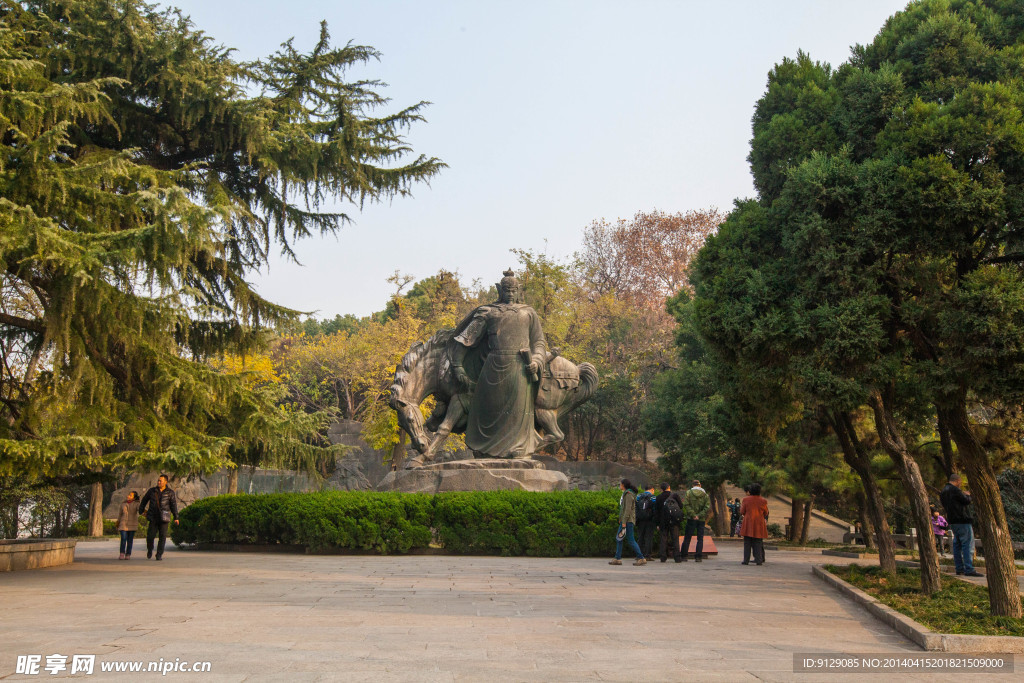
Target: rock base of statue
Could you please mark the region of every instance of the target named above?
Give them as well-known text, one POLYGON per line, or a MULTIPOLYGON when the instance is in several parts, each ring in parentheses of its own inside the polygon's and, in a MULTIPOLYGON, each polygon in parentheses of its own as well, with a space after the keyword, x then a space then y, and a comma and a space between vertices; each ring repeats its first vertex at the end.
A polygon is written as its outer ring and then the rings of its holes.
POLYGON ((544 462, 527 458, 505 459, 486 458, 433 463, 419 467, 390 472, 377 487, 377 491, 394 491, 414 493, 436 493, 450 491, 487 491, 502 490, 547 491, 567 490, 569 485, 568 477, 562 472, 545 469, 544 462))

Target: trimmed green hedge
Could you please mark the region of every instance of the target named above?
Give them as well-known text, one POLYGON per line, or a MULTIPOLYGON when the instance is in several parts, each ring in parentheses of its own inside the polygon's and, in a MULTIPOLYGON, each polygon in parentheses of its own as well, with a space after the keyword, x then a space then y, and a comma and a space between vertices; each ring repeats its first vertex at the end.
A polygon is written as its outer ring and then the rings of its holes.
POLYGON ((439 494, 434 497, 434 524, 439 542, 445 549, 458 554, 483 554, 513 556, 542 556, 551 557, 604 555, 613 547, 617 522, 619 492, 593 492, 571 491, 544 493, 517 491, 497 491, 493 492, 456 492, 439 494))
POLYGON ((298 544, 314 551, 333 549, 352 549, 390 554, 428 546, 430 542, 431 501, 429 496, 422 494, 329 491, 313 493, 245 494, 225 495, 201 499, 181 511, 180 524, 172 529, 172 540, 179 545, 186 543, 266 544, 298 544))
POLYGON ((514 491, 445 493, 436 495, 349 491, 331 491, 314 493, 246 494, 216 496, 199 500, 181 511, 179 526, 172 526, 172 539, 177 545, 199 543, 303 545, 313 552, 335 549, 347 549, 391 554, 429 547, 433 541, 452 553, 545 556, 591 556, 608 554, 614 546, 619 492, 588 492, 574 491, 543 493, 514 491))

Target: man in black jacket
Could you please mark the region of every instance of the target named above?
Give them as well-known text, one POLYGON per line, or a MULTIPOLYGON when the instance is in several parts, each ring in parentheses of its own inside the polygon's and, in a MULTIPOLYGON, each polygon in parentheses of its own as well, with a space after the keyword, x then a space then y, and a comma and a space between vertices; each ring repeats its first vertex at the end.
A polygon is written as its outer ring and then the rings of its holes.
POLYGON ((672 492, 668 483, 660 483, 661 492, 657 497, 655 511, 658 520, 659 536, 660 562, 667 562, 668 548, 671 547, 673 557, 676 563, 682 562, 679 543, 679 534, 681 518, 673 521, 669 512, 669 508, 675 508, 681 512, 684 508, 683 502, 678 493, 672 492), (674 505, 666 505, 669 499, 673 499, 674 505))
POLYGON ((953 473, 949 478, 949 482, 940 493, 940 499, 946 513, 945 517, 954 536, 952 548, 956 574, 967 576, 981 576, 973 567, 974 538, 973 533, 973 519, 970 496, 959 488, 962 479, 958 473, 953 473))
POLYGON ((157 486, 150 488, 140 501, 139 514, 145 513, 148 522, 147 537, 147 559, 152 558, 154 547, 154 538, 159 532, 159 542, 156 549, 156 560, 161 560, 164 552, 169 524, 173 517, 174 524, 178 524, 178 512, 175 492, 167 487, 168 479, 166 475, 161 474, 158 479, 157 486))

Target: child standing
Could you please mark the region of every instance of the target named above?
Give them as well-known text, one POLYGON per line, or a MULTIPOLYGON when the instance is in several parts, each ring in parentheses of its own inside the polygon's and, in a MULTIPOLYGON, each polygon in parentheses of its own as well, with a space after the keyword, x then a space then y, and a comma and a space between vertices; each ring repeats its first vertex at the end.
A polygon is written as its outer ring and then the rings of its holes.
POLYGON ((935 507, 931 507, 931 522, 939 555, 944 557, 943 540, 946 536, 948 524, 944 517, 940 515, 935 507))
POLYGON ((120 551, 119 560, 129 560, 131 555, 134 536, 138 528, 139 510, 139 499, 135 491, 131 491, 122 505, 119 514, 117 522, 117 529, 120 533, 120 551))

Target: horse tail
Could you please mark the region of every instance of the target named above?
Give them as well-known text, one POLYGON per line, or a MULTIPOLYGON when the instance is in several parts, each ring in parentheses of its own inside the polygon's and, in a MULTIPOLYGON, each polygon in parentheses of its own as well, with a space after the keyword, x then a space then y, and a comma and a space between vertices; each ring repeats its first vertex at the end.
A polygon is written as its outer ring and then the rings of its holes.
POLYGON ((599 381, 598 374, 594 365, 588 362, 579 364, 578 369, 580 377, 580 382, 569 403, 561 412, 567 412, 574 409, 592 397, 598 387, 599 381))

